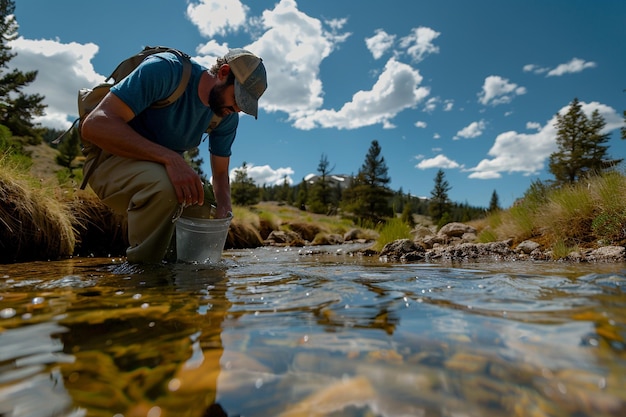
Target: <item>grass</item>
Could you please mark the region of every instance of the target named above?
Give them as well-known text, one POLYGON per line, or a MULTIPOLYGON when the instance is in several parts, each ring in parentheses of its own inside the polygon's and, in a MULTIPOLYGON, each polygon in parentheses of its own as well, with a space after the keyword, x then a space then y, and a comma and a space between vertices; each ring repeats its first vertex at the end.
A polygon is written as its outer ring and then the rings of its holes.
POLYGON ((5 154, 0 157, 0 225, 0 239, 3 249, 0 253, 0 261, 7 262, 38 258, 56 258, 60 256, 72 254, 76 243, 75 232, 75 219, 66 204, 67 200, 59 188, 49 186, 45 182, 36 180, 28 174, 27 168, 20 159, 15 159, 9 154, 5 154))
POLYGON ((378 230, 379 236, 372 248, 377 251, 382 250, 385 245, 399 239, 412 239, 411 230, 410 226, 405 222, 399 218, 392 218, 385 222, 378 230))
POLYGON ((626 241, 626 177, 623 172, 613 171, 592 177, 585 181, 555 189, 551 189, 533 184, 522 200, 509 209, 490 214, 484 219, 472 223, 479 232, 479 240, 485 242, 490 241, 512 239, 517 243, 527 239, 534 239, 546 247, 552 249, 554 257, 558 259, 579 248, 592 247, 604 245, 624 245, 626 241))

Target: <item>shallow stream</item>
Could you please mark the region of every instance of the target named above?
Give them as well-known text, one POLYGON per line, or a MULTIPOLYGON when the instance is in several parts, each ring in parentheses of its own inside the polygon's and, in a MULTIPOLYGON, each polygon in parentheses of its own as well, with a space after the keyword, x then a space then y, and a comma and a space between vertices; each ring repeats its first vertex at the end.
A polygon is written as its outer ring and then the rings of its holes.
POLYGON ((436 264, 393 264, 349 254, 350 246, 324 247, 330 253, 317 253, 318 248, 264 248, 226 252, 219 266, 169 264, 145 269, 108 258, 0 265, 0 417, 96 416, 119 417, 245 416, 454 417, 529 416, 592 417, 626 416, 626 264, 492 263, 436 264))

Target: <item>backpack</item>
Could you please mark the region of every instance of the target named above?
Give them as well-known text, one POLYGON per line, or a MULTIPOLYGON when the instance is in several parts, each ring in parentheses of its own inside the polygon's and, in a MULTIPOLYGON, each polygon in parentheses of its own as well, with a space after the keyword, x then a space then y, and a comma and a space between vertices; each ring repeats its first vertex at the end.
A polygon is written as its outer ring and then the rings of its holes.
MULTIPOLYGON (((97 152, 96 160, 85 174, 81 185, 81 189, 85 188, 89 177, 101 161, 102 150, 96 146, 83 140, 80 136, 80 127, 82 122, 86 117, 102 100, 113 86, 118 83, 133 71, 145 58, 156 53, 170 52, 180 57, 183 64, 183 73, 179 84, 173 93, 168 97, 152 104, 150 108, 163 108, 175 102, 184 92, 190 79, 192 67, 190 57, 181 51, 171 48, 159 46, 154 47, 146 46, 142 51, 120 62, 104 82, 92 88, 83 88, 78 91, 78 112, 79 116, 66 131, 51 142, 57 145, 78 123, 78 133, 83 145, 83 154, 87 155, 90 151, 97 152), (113 78, 113 83, 109 82, 113 78)), ((208 135, 221 122, 221 117, 214 114, 206 131, 208 135)))

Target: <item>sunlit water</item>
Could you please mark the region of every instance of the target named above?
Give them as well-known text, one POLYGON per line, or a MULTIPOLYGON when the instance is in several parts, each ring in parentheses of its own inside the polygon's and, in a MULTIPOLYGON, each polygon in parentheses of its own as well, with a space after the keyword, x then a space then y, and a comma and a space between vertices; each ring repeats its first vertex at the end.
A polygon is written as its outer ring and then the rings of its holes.
POLYGON ((226 252, 219 267, 176 264, 144 269, 124 264, 118 259, 85 259, 0 266, 0 417, 93 416, 246 416, 479 417, 502 416, 626 416, 626 265, 537 263, 394 264, 348 254, 349 246, 328 247, 330 254, 312 253, 312 248, 283 249, 269 248, 226 252))

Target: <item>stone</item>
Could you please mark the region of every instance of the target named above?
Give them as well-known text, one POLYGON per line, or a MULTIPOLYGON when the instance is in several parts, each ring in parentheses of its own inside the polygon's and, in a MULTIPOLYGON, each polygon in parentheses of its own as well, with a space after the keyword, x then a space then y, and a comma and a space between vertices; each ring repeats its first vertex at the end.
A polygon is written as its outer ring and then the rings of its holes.
POLYGON ((517 245, 516 250, 518 252, 520 252, 526 254, 531 254, 532 252, 540 247, 540 244, 535 242, 531 240, 526 240, 517 245))
POLYGON ((445 225, 439 230, 438 235, 442 236, 453 237, 462 237, 466 233, 471 233, 476 234, 477 230, 473 227, 462 223, 457 222, 453 222, 445 225))

